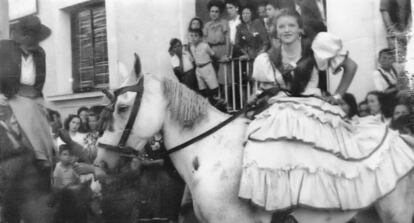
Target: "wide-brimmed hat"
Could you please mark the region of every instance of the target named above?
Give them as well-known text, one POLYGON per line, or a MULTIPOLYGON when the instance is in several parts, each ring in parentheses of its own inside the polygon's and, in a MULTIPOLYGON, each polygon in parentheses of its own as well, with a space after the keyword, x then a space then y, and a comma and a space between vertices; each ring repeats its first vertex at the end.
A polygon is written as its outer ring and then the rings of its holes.
POLYGON ((51 29, 41 23, 40 19, 36 16, 32 15, 29 15, 18 20, 18 22, 14 25, 14 29, 23 31, 34 35, 34 36, 39 42, 44 40, 48 37, 49 37, 51 33, 51 29))

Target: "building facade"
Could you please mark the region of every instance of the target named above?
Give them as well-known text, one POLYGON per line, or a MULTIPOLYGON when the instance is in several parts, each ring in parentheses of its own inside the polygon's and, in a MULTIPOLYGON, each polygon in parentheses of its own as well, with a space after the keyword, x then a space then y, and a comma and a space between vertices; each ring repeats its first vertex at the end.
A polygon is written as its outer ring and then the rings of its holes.
MULTIPOLYGON (((120 73, 124 70, 132 70, 135 52, 141 57, 144 72, 172 75, 168 54, 169 40, 174 37, 184 39, 186 35, 187 22, 195 15, 195 0, 154 0, 148 1, 122 0, 36 0, 36 14, 44 24, 51 28, 53 34, 41 44, 46 51, 47 69, 47 79, 43 90, 48 107, 60 111, 63 117, 75 112, 81 106, 90 106, 102 104, 106 102, 101 90, 103 88, 116 89, 121 85, 124 79, 120 73)), ((14 10, 11 5, 10 12, 14 10)))
MULTIPOLYGON (((208 15, 206 5, 209 0, 56 0, 16 0, 20 4, 12 4, 9 10, 11 14, 15 15, 14 10, 21 10, 22 2, 36 2, 35 14, 40 17, 43 23, 52 29, 52 36, 42 43, 47 55, 47 77, 44 89, 44 93, 47 105, 53 109, 60 111, 63 117, 74 112, 81 106, 91 106, 106 103, 105 99, 100 89, 104 88, 115 89, 121 85, 123 78, 120 74, 123 70, 132 70, 133 54, 138 53, 141 58, 144 72, 168 75, 173 75, 170 65, 168 50, 170 38, 178 37, 187 43, 187 28, 189 20, 197 14, 205 19, 208 15)), ((327 10, 328 30, 344 39, 344 45, 350 52, 350 56, 360 65, 354 82, 350 88, 360 101, 369 90, 373 89, 371 74, 376 66, 376 55, 379 50, 386 46, 379 10, 379 0, 349 0, 345 1, 327 1, 327 10)), ((331 77, 331 88, 334 88, 339 76, 331 77)), ((28 9, 29 13, 33 14, 33 9, 28 9)))

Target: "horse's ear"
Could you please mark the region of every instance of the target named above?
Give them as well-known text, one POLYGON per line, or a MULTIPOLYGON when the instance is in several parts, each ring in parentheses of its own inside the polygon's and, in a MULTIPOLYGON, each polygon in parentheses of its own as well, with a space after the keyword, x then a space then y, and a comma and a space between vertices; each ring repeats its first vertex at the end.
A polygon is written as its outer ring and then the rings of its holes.
POLYGON ((141 64, 140 57, 136 54, 138 53, 134 53, 135 58, 134 69, 136 75, 138 78, 141 74, 141 64))

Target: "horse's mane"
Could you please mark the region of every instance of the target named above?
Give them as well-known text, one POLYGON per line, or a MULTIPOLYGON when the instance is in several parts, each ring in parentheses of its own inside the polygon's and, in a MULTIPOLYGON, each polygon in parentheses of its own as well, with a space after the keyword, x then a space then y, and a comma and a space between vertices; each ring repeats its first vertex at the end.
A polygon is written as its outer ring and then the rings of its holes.
POLYGON ((178 122, 182 127, 187 128, 192 128, 196 124, 202 120, 206 116, 209 106, 208 101, 204 98, 177 81, 168 78, 164 78, 162 82, 163 82, 164 94, 168 102, 168 108, 171 113, 172 119, 178 122))

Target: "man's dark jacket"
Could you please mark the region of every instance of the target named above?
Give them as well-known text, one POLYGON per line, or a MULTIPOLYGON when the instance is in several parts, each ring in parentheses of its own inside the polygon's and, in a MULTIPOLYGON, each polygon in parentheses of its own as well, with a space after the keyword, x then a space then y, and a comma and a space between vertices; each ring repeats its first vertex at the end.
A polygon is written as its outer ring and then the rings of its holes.
MULTIPOLYGON (((22 58, 23 52, 18 43, 12 40, 1 40, 0 43, 0 92, 4 94, 8 97, 14 96, 18 91, 20 87, 21 68, 22 58)), ((40 46, 35 50, 31 51, 33 58, 36 74, 34 88, 36 91, 36 96, 42 97, 42 91, 45 80, 46 74, 45 54, 44 50, 40 46)))

